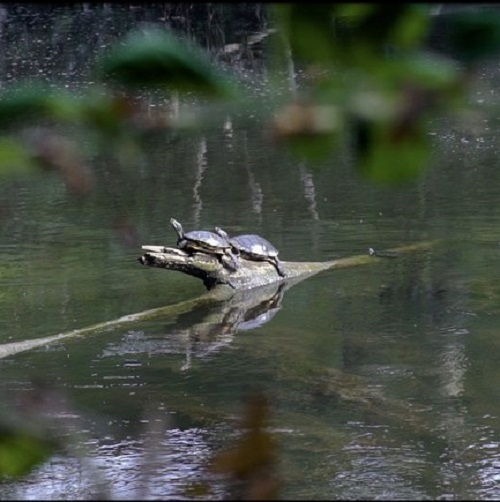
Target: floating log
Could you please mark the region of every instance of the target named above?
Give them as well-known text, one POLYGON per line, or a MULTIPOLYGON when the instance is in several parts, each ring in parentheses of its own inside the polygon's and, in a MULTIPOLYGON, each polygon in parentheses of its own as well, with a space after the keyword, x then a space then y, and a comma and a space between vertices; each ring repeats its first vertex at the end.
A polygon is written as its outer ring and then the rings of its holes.
POLYGON ((432 241, 425 241, 382 251, 376 251, 370 247, 365 254, 323 262, 302 262, 280 261, 287 277, 282 277, 278 274, 274 265, 265 261, 256 261, 240 258, 240 267, 235 271, 230 270, 223 265, 215 255, 199 252, 188 252, 175 248, 160 246, 145 245, 141 247, 145 253, 139 257, 139 262, 146 266, 178 271, 202 280, 208 291, 220 285, 228 285, 234 289, 248 289, 274 283, 286 281, 290 279, 306 278, 323 271, 335 268, 342 268, 378 262, 388 256, 395 257, 403 254, 430 248, 435 243, 432 241))

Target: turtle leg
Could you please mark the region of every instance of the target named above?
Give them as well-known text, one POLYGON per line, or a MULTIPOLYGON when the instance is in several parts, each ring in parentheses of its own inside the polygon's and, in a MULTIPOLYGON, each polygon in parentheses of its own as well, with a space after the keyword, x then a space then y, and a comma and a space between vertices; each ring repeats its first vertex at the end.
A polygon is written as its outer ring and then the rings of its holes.
POLYGON ((238 270, 241 264, 240 259, 239 253, 238 251, 234 252, 235 251, 231 251, 228 253, 231 257, 230 259, 231 261, 235 271, 238 270))
POLYGON ((235 285, 230 281, 228 281, 224 284, 226 284, 231 287, 231 288, 235 290, 237 289, 235 285))
POLYGON ((278 273, 281 277, 286 277, 286 274, 281 263, 277 257, 275 257, 270 260, 270 261, 275 267, 278 273))
POLYGON ((228 269, 234 272, 234 271, 239 270, 238 269, 240 265, 239 260, 237 256, 231 252, 230 252, 220 255, 220 257, 221 263, 228 269))

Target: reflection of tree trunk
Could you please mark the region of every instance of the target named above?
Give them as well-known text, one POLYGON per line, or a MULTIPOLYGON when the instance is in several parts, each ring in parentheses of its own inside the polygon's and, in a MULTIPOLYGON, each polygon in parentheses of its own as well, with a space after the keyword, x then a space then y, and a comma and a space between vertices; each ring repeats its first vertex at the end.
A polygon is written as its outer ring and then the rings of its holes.
POLYGON ((464 379, 468 363, 466 352, 460 333, 452 332, 450 341, 443 349, 438 361, 439 366, 440 390, 445 399, 444 405, 446 408, 442 410, 440 424, 447 442, 447 460, 443 465, 441 472, 441 482, 452 486, 452 490, 461 498, 473 497, 472 486, 479 482, 478 478, 472 478, 468 476, 464 480, 463 471, 466 465, 477 461, 482 455, 481 449, 471 449, 470 444, 480 444, 481 440, 476 436, 477 429, 469 426, 467 418, 470 411, 464 403, 459 406, 455 406, 464 390, 464 379))
POLYGON ((244 162, 246 173, 247 171, 249 185, 251 196, 252 212, 260 216, 261 216, 262 212, 263 200, 263 192, 260 184, 255 181, 255 177, 249 163, 247 136, 245 131, 243 139, 244 143, 243 149, 245 157, 244 162))
POLYGON ((467 362, 467 358, 464 345, 461 341, 453 340, 444 349, 444 353, 442 354, 440 367, 442 380, 441 391, 446 397, 453 398, 457 398, 461 396, 464 390, 464 377, 466 372, 467 362))
POLYGON ((298 96, 297 95, 297 86, 295 78, 295 73, 293 60, 291 56, 291 52, 292 51, 288 50, 287 64, 289 89, 294 97, 298 96))
POLYGON ((288 79, 289 89, 294 99, 297 97, 297 85, 295 77, 295 73, 294 64, 292 56, 292 52, 288 40, 284 40, 284 45, 286 62, 287 74, 288 79))
MULTIPOLYGON (((202 204, 202 200, 200 192, 204 173, 208 166, 207 159, 207 147, 206 138, 202 137, 199 144, 196 160, 196 166, 195 183, 193 189, 193 199, 194 215, 193 219, 195 227, 199 224, 201 218, 202 204)), ((245 132, 243 138, 244 166, 248 177, 248 181, 251 200, 252 212, 260 216, 262 214, 263 198, 263 193, 261 185, 255 181, 255 176, 249 164, 248 146, 246 133, 245 132)), ((231 151, 233 148, 233 137, 234 131, 231 117, 227 115, 223 127, 226 144, 231 151)))
POLYGON ((233 126, 231 117, 227 116, 223 127, 225 139, 225 142, 229 150, 233 151, 233 126))
MULTIPOLYGON (((3 30, 3 26, 7 18, 7 9, 1 5, 0 6, 0 35, 2 34, 3 30)), ((5 58, 2 58, 2 62, 5 68, 5 58)), ((3 75, 5 75, 5 72, 3 72, 3 75)))
POLYGON ((199 144, 198 149, 196 160, 196 167, 195 184, 193 188, 193 194, 194 204, 193 202, 194 212, 193 220, 195 227, 199 225, 201 215, 202 207, 202 201, 200 193, 203 178, 203 174, 207 167, 207 161, 206 157, 207 151, 206 138, 202 137, 199 144))
MULTIPOLYGON (((259 215, 262 213, 263 195, 261 185, 255 181, 255 176, 249 164, 248 157, 247 137, 245 132, 243 138, 244 165, 248 177, 248 181, 251 198, 252 212, 259 215)), ((228 116, 224 124, 224 132, 228 149, 233 150, 233 126, 231 118, 228 116)))
POLYGON ((173 91, 171 99, 171 105, 172 117, 176 120, 179 118, 180 114, 180 102, 178 92, 173 91))
POLYGON ((308 203, 308 209, 310 213, 312 218, 317 221, 319 220, 319 215, 316 208, 316 199, 315 188, 313 178, 311 173, 307 171, 307 170, 302 163, 300 170, 300 177, 302 182, 304 186, 304 195, 308 203))

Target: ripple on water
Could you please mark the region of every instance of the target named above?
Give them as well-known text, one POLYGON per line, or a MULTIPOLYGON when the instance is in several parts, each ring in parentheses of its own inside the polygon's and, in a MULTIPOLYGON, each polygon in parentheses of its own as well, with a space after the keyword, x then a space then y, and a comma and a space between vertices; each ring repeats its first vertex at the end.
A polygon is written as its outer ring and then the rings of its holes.
MULTIPOLYGON (((105 495, 112 499, 187 499, 186 490, 191 483, 200 480, 202 468, 206 463, 211 451, 203 438, 204 431, 196 428, 186 430, 172 429, 164 432, 154 446, 154 452, 146 452, 141 441, 126 439, 115 442, 112 438, 88 441, 86 444, 87 455, 79 458, 56 455, 26 478, 15 484, 6 484, 2 486, 2 500, 24 500, 49 499, 54 500, 89 499, 105 495)), ((221 499, 223 495, 223 488, 211 483, 212 490, 211 497, 221 499)))

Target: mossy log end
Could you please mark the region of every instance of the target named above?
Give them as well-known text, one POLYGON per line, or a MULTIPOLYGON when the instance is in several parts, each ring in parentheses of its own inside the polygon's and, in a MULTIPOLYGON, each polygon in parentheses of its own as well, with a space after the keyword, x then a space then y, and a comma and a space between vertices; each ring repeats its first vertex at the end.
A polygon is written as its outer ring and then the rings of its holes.
MULTIPOLYGON (((368 253, 331 261, 319 262, 302 262, 280 261, 287 277, 281 277, 272 264, 264 261, 253 261, 241 259, 239 268, 235 271, 227 270, 215 255, 200 252, 188 253, 180 249, 161 246, 153 246, 145 245, 141 247, 145 253, 139 257, 139 263, 148 266, 179 271, 202 280, 206 288, 210 290, 217 286, 226 284, 235 289, 249 289, 269 284, 281 282, 291 279, 304 279, 325 270, 365 264, 374 263, 385 257, 368 253)), ((433 242, 422 242, 396 248, 389 251, 400 254, 429 248, 433 242)))

